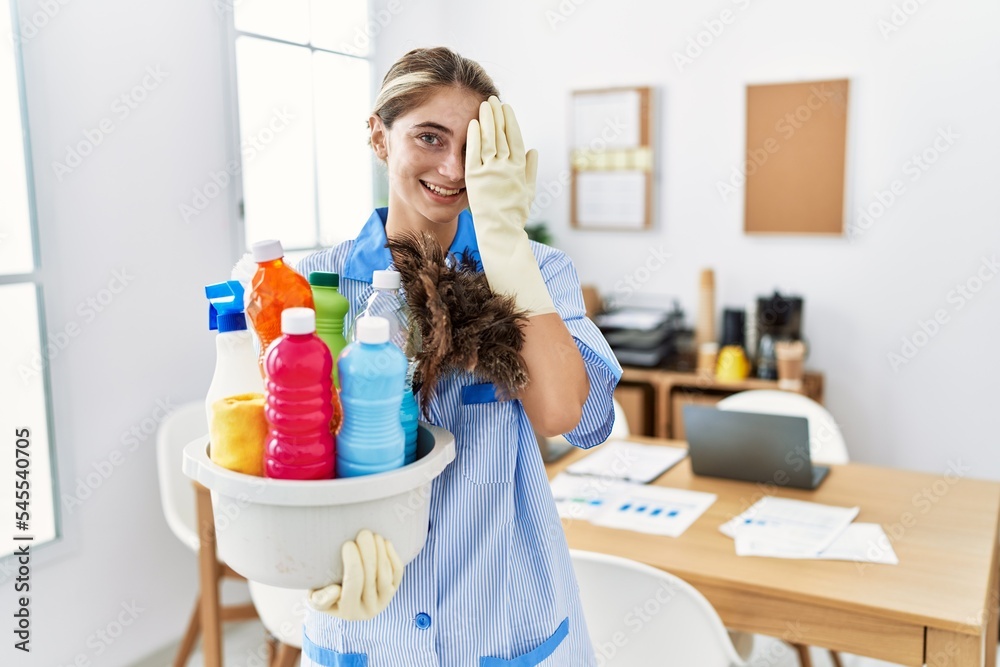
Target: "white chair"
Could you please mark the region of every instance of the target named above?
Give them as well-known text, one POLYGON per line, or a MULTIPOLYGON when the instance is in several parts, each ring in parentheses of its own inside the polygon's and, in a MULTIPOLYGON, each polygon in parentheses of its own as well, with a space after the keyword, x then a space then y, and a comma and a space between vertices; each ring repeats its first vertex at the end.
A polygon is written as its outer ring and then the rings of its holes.
POLYGON ((195 402, 182 405, 165 417, 157 432, 157 463, 162 508, 169 527, 179 540, 199 555, 199 580, 200 590, 183 639, 174 663, 175 667, 186 665, 198 636, 202 635, 202 650, 206 667, 222 667, 221 621, 254 620, 257 614, 252 604, 221 605, 219 588, 222 577, 245 579, 217 559, 215 544, 214 521, 208 489, 194 487, 191 480, 182 472, 182 453, 185 446, 197 438, 204 437, 208 431, 204 402, 195 402))
POLYGON ((181 468, 183 447, 192 441, 207 434, 205 407, 203 403, 188 403, 174 410, 163 421, 157 433, 157 451, 161 501, 166 520, 173 533, 191 550, 197 552, 200 544, 197 532, 195 496, 190 479, 184 475, 181 468))
MULTIPOLYGON (((811 460, 816 463, 837 464, 845 464, 849 462, 849 456, 844 439, 831 413, 818 403, 807 397, 793 392, 773 390, 751 390, 728 396, 717 404, 717 408, 725 410, 805 417, 808 421, 811 460)), ((801 667, 808 667, 812 664, 806 645, 792 644, 799 656, 801 667)), ((840 667, 841 663, 839 653, 831 649, 830 654, 834 666, 840 667)))
POLYGON ((618 401, 613 398, 613 404, 615 420, 609 438, 623 438, 630 435, 630 428, 624 410, 618 401))
POLYGON ((249 585, 251 599, 266 630, 278 646, 271 645, 272 655, 270 667, 295 667, 299 662, 302 644, 303 628, 308 610, 306 603, 307 590, 284 589, 263 584, 250 580, 249 585))
POLYGON ((773 390, 752 390, 731 395, 717 403, 717 409, 745 412, 805 417, 809 421, 810 455, 813 462, 832 464, 846 464, 850 460, 842 434, 831 414, 825 408, 808 397, 792 392, 773 390))
POLYGON ((676 576, 641 563, 619 557, 571 549, 571 557, 578 582, 584 615, 595 651, 602 665, 628 667, 687 667, 741 667, 746 665, 752 650, 752 635, 740 635, 739 646, 734 644, 716 611, 700 592, 676 576))
MULTIPOLYGON (((545 437, 536 431, 536 437, 541 453, 542 458, 545 463, 550 463, 557 460, 567 453, 573 450, 573 445, 562 435, 551 437, 545 437)), ((614 423, 608 439, 619 438, 624 438, 631 434, 626 416, 622 407, 613 397, 614 423)))

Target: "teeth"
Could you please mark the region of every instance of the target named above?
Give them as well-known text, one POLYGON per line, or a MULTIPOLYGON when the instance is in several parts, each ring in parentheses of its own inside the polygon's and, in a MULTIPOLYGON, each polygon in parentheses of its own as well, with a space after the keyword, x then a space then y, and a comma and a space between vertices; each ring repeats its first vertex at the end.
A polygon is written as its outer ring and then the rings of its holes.
POLYGON ((422 182, 424 186, 433 192, 440 195, 445 196, 453 196, 459 194, 461 191, 461 189, 452 190, 444 189, 429 183, 422 182))

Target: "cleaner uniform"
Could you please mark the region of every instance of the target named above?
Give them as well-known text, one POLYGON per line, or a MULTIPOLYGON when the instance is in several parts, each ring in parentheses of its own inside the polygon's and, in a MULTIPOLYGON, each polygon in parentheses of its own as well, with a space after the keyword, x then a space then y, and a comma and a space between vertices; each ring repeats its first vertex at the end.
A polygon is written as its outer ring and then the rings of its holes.
MULTIPOLYGON (((459 372, 441 377, 431 404, 430 421, 456 435, 456 459, 433 483, 430 505, 430 526, 425 548, 406 568, 401 585, 386 609, 370 621, 347 621, 311 610, 306 620, 302 666, 345 667, 588 667, 596 664, 561 523, 556 510, 534 432, 519 400, 498 400, 494 387, 471 373, 459 372)), ((534 241, 530 244, 553 304, 574 339, 583 358, 591 389, 578 426, 565 436, 576 447, 589 448, 606 440, 615 419, 611 395, 623 372, 601 333, 585 314, 578 276, 567 254, 534 241)), ((386 208, 375 210, 357 238, 305 257, 297 267, 299 272, 324 271, 340 274, 340 290, 350 303, 349 322, 360 312, 372 292, 372 271, 393 267, 385 232, 386 208)), ((459 254, 466 250, 479 257, 472 216, 466 209, 458 218, 458 230, 448 253, 459 254)), ((412 509, 399 507, 401 521, 412 509)))

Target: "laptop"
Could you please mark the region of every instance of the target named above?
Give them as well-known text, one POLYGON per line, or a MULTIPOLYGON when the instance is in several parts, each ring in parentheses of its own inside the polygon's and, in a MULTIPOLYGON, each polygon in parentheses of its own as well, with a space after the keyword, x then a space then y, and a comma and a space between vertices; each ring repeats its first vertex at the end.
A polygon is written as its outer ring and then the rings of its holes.
POLYGON ((829 467, 812 465, 810 454, 808 420, 803 417, 729 411, 707 406, 687 405, 683 407, 684 428, 689 447, 692 470, 695 474, 770 484, 782 487, 813 489, 829 474, 829 467))

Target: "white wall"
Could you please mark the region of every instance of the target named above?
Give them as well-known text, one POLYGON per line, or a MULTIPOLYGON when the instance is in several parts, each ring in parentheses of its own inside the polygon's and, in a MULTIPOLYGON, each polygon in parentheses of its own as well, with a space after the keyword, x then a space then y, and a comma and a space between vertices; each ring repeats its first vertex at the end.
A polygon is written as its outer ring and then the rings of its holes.
MULTIPOLYGON (((9 639, 0 646, 0 664, 50 666, 71 664, 126 665, 182 634, 197 589, 196 558, 167 529, 160 506, 153 436, 142 434, 155 426, 158 400, 173 406, 204 397, 215 355, 202 286, 228 277, 234 255, 226 197, 220 197, 189 225, 182 220, 177 207, 227 161, 222 35, 223 21, 210 2, 135 3, 122 0, 58 3, 20 1, 20 13, 28 20, 46 5, 52 15, 24 45, 24 64, 36 186, 45 302, 50 333, 76 322, 81 332, 50 360, 58 463, 64 493, 75 493, 77 484, 118 449, 124 460, 81 505, 63 513, 65 541, 36 551, 31 577, 32 651, 29 657, 13 650, 9 639), (67 146, 84 140, 84 132, 97 128, 104 117, 115 127, 77 168, 59 180, 51 163, 65 161, 67 146), (142 83, 148 66, 166 74, 126 118, 114 100, 142 83), (116 270, 127 273, 127 285, 95 317, 77 309, 108 286, 116 270), (145 438, 133 452, 123 444, 122 436, 135 426, 145 438), (131 622, 109 647, 96 633, 100 630, 116 634, 119 620, 131 622), (134 604, 140 610, 134 621, 121 606, 134 604)), ((13 611, 12 582, 3 574, 2 616, 9 620, 13 611)))
MULTIPOLYGON (((552 30, 544 12, 559 4, 511 1, 500 8, 439 0, 407 3, 380 33, 380 76, 393 59, 413 46, 443 43, 483 62, 516 108, 526 135, 542 153, 542 187, 567 167, 566 104, 570 89, 625 84, 653 84, 661 89, 659 221, 655 232, 627 235, 569 232, 565 194, 541 214, 553 225, 558 245, 574 256, 582 277, 611 293, 622 276, 633 272, 651 244, 663 244, 675 257, 645 285, 643 297, 677 295, 692 312, 699 268, 716 267, 720 304, 740 304, 777 286, 806 296, 806 332, 815 350, 809 364, 826 372, 828 404, 841 422, 855 460, 940 472, 953 457, 973 466, 974 476, 1000 478, 1000 454, 995 453, 1000 281, 992 281, 959 312, 947 300, 948 291, 974 274, 982 256, 1000 251, 996 161, 1000 46, 987 35, 998 10, 986 3, 930 3, 886 42, 874 23, 891 12, 890 2, 806 6, 786 0, 733 8, 737 19, 691 67, 679 73, 670 56, 725 6, 663 7, 653 2, 588 0, 552 30), (851 197, 864 203, 898 177, 909 155, 930 145, 938 127, 951 125, 962 136, 948 152, 859 240, 748 239, 741 234, 741 196, 722 203, 714 187, 741 158, 745 83, 846 76, 852 79, 851 197), (952 314, 950 322, 897 374, 885 357, 940 307, 952 314)), ((232 3, 195 0, 161 3, 94 0, 65 3, 23 47, 49 331, 77 322, 81 333, 50 361, 61 486, 68 492, 121 444, 128 429, 152 424, 158 400, 176 405, 202 397, 215 355, 200 287, 228 275, 233 257, 228 191, 187 225, 177 211, 230 158, 220 8, 232 3), (106 116, 115 128, 76 170, 59 181, 51 167, 106 116), (146 68, 158 66, 169 75, 123 120, 112 107, 115 99, 141 83, 146 68), (121 268, 134 278, 92 322, 80 315, 79 304, 98 294, 121 268)), ((125 666, 181 635, 196 585, 196 558, 170 534, 160 512, 153 441, 149 436, 74 512, 64 514, 65 541, 37 552, 32 571, 33 650, 27 661, 6 642, 0 649, 0 664, 125 666), (132 602, 143 610, 109 648, 97 636, 132 602)), ((20 0, 22 17, 38 12, 41 2, 20 0)), ((10 619, 12 595, 5 595, 0 614, 10 619)))
MULTIPOLYGON (((582 278, 609 294, 648 257, 648 248, 663 246, 673 257, 631 299, 638 304, 678 296, 690 316, 696 311, 698 274, 702 266, 716 269, 717 305, 739 307, 777 287, 805 297, 805 333, 813 349, 807 365, 826 373, 826 402, 840 424, 854 460, 939 473, 959 458, 978 477, 1000 478, 998 438, 1000 279, 989 281, 961 310, 949 291, 975 277, 984 257, 1000 256, 1000 167, 995 156, 1000 143, 1000 46, 994 31, 1000 8, 989 2, 916 3, 872 2, 804 3, 795 1, 691 3, 589 0, 514 1, 500 4, 447 2, 443 15, 445 44, 483 63, 515 108, 527 142, 540 150, 539 192, 557 190, 561 173, 568 169, 568 99, 570 90, 625 85, 653 85, 659 90, 657 228, 647 233, 575 232, 568 227, 568 196, 565 191, 537 216, 551 223, 558 246, 572 255, 582 278), (851 79, 847 194, 850 214, 876 201, 875 194, 900 179, 906 191, 856 239, 750 238, 742 233, 743 189, 723 202, 716 188, 741 161, 744 145, 746 84, 843 78, 851 79), (887 357, 942 308, 949 320, 909 362, 892 369, 887 357), (693 62, 679 69, 673 57, 727 8, 732 19, 693 62), (959 137, 916 182, 906 168, 911 156, 932 147, 939 130, 950 127, 959 137), (894 4, 920 7, 898 30, 882 35, 879 19, 891 20, 894 4)), ((383 55, 398 56, 415 34, 402 24, 381 43, 383 55)))

